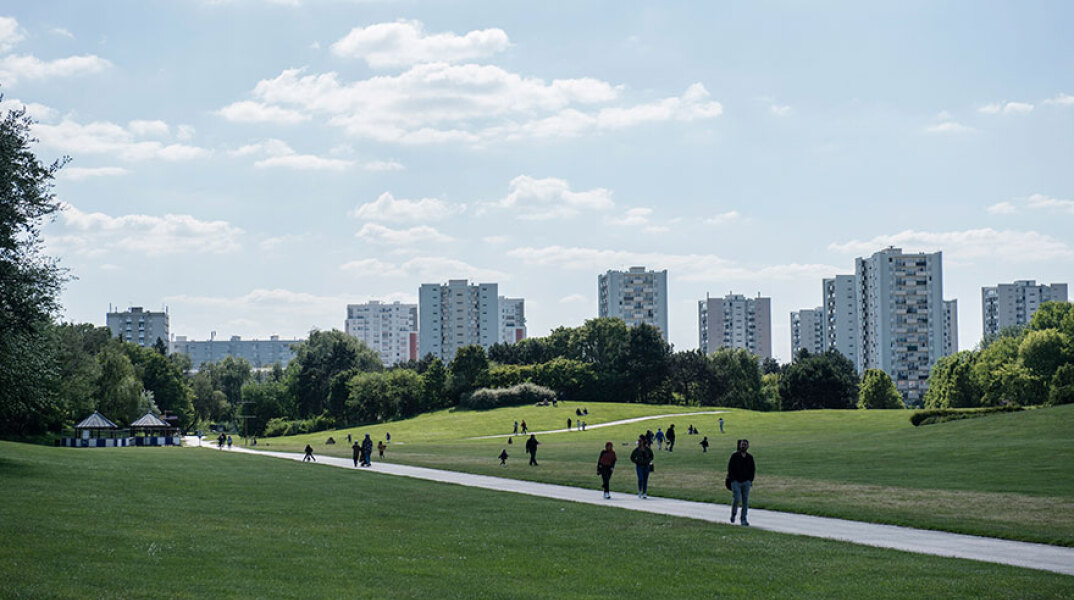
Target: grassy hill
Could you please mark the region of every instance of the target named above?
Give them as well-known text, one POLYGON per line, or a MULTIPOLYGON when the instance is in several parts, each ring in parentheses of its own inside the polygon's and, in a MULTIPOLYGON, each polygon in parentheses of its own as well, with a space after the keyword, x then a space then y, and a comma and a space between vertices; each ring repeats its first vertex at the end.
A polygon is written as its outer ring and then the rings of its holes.
MULTIPOLYGON (((262 440, 269 448, 299 451, 309 442, 320 452, 349 456, 344 437, 349 432, 359 439, 368 432, 378 441, 390 430, 393 442, 385 459, 403 463, 596 488, 595 461, 604 441, 614 441, 623 467, 612 480, 616 490, 633 490, 634 480, 627 458, 638 433, 675 423, 679 439, 675 453, 657 453, 657 470, 650 485, 654 494, 704 501, 728 501, 722 482, 728 456, 739 437, 750 439, 759 470, 751 501, 756 507, 1074 546, 1074 406, 1063 406, 915 427, 909 423, 909 411, 813 411, 765 414, 731 409, 719 415, 672 417, 587 431, 540 435, 539 468, 527 467, 520 438, 508 446, 505 439, 469 439, 476 436, 510 432, 514 419, 525 419, 532 429, 562 428, 578 406, 564 403, 557 407, 508 408, 482 412, 444 411, 405 421, 364 428, 262 440), (684 435, 688 424, 697 426, 713 446, 703 455, 698 444, 702 436, 684 435), (507 469, 501 469, 494 457, 505 447, 512 456, 507 469), (718 434, 717 418, 725 418, 725 434, 718 434), (340 445, 324 446, 327 436, 334 436, 340 445)), ((593 424, 650 414, 693 412, 695 408, 589 403, 587 422, 593 424)))
POLYGON ((169 448, 63 449, 0 442, 0 577, 3 597, 14 598, 466 598, 619 598, 656 594, 687 598, 904 598, 908 597, 1023 598, 1068 598, 1074 595, 1074 577, 961 560, 940 558, 612 509, 223 452, 169 448))

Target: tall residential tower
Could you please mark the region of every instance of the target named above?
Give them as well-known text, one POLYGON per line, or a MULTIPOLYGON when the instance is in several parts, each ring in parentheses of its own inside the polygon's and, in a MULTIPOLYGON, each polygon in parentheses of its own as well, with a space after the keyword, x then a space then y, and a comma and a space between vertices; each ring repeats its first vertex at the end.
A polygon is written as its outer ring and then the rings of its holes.
POLYGON ((618 271, 610 270, 598 277, 598 313, 600 317, 611 317, 623 319, 629 327, 644 323, 657 327, 666 341, 668 336, 667 281, 667 270, 649 271, 644 267, 632 267, 627 271, 618 271))
POLYGON ((450 362, 459 348, 469 345, 479 345, 487 349, 501 339, 501 312, 498 293, 498 285, 494 283, 469 284, 467 280, 451 280, 446 284, 422 284, 419 289, 419 303, 418 307, 419 323, 418 347, 420 356, 431 354, 446 362, 450 362))
POLYGON ((996 335, 1007 326, 1023 326, 1029 323, 1033 315, 1042 303, 1050 301, 1068 302, 1067 283, 1054 283, 1050 285, 1037 285, 1034 280, 1020 280, 1013 283, 982 288, 982 304, 983 336, 996 335))
POLYGON ((719 348, 743 348, 763 358, 772 358, 771 333, 771 299, 766 297, 747 298, 738 294, 729 294, 723 298, 707 298, 698 302, 699 320, 699 345, 702 352, 708 354, 719 348))
POLYGON ((345 321, 345 332, 362 341, 379 355, 383 364, 389 366, 412 360, 418 360, 418 305, 395 302, 386 305, 378 301, 372 301, 362 304, 347 304, 347 317, 345 321))

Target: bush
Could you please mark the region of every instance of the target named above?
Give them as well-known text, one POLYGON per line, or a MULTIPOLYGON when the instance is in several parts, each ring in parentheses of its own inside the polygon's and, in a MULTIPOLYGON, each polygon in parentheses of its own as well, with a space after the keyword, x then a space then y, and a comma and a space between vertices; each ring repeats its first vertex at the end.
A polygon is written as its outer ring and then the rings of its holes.
POLYGON ((325 414, 322 414, 308 419, 298 420, 287 420, 280 418, 270 419, 266 425, 263 436, 268 437, 273 437, 311 433, 331 429, 335 427, 335 419, 325 414))
POLYGON ((524 383, 507 388, 493 389, 483 388, 463 397, 460 403, 461 407, 473 410, 485 410, 502 407, 527 405, 542 402, 550 402, 557 396, 553 390, 530 383, 524 383))
POLYGON ((962 419, 979 417, 1002 412, 1015 412, 1023 410, 1021 406, 1011 405, 968 409, 930 409, 917 411, 911 415, 910 419, 913 426, 927 425, 962 419))

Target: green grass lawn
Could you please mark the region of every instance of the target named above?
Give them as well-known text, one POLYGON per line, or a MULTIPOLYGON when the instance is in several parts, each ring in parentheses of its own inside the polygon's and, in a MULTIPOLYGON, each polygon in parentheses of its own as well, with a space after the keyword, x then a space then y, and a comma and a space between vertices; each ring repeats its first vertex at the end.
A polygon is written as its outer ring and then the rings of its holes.
POLYGON ((177 448, 63 449, 0 442, 0 597, 15 598, 625 598, 641 594, 685 598, 895 598, 918 597, 1004 598, 1069 598, 1074 596, 1074 577, 963 560, 939 558, 674 518, 246 455, 177 448))
MULTIPOLYGON (((738 437, 750 438, 759 473, 750 503, 757 507, 1063 545, 1074 546, 1074 406, 1063 406, 915 427, 909 423, 909 411, 809 411, 789 413, 757 413, 732 409, 721 415, 668 418, 589 431, 540 435, 539 468, 527 468, 522 440, 508 446, 505 439, 471 440, 472 436, 510 432, 513 419, 525 419, 532 429, 563 427, 568 416, 574 419, 575 404, 554 407, 528 407, 480 412, 441 412, 395 423, 287 438, 264 438, 262 448, 299 451, 310 442, 318 452, 349 456, 344 437, 349 432, 359 438, 368 432, 378 441, 390 430, 393 441, 385 460, 411 464, 580 486, 596 487, 595 460, 605 441, 614 441, 624 467, 638 433, 674 423, 679 434, 675 453, 659 452, 651 490, 656 494, 695 500, 727 502, 728 496, 722 485, 727 459, 738 437), (688 424, 697 426, 712 444, 708 454, 701 454, 700 437, 684 435, 688 424), (505 447, 512 456, 509 468, 501 469, 494 457, 505 447), (717 418, 724 417, 726 434, 718 434, 717 418), (341 444, 323 445, 330 434, 341 444)), ((669 406, 589 404, 591 424, 650 414, 692 412, 699 409, 669 406)), ((619 491, 630 491, 635 483, 629 469, 620 469, 612 482, 619 491)))

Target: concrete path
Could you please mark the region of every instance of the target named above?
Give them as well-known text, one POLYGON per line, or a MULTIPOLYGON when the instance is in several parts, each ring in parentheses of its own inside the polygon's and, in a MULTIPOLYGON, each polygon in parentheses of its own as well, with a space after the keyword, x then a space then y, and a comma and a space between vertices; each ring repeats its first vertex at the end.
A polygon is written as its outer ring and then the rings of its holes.
MULTIPOLYGON (((620 425, 658 419, 702 415, 722 414, 729 411, 710 411, 704 412, 677 413, 673 414, 645 416, 585 426, 587 430, 620 425)), ((559 433, 566 433, 579 430, 575 429, 555 429, 557 430, 533 431, 529 431, 525 434, 502 434, 473 437, 468 439, 485 439, 514 437, 514 436, 535 434, 535 435, 559 433)))
MULTIPOLYGON (((835 540, 918 553, 975 560, 1053 572, 1074 576, 1074 548, 990 538, 757 509, 750 509, 749 514, 752 528, 835 540)), ((700 520, 729 526, 729 505, 705 503, 649 496, 645 501, 629 494, 614 493, 611 500, 603 499, 598 485, 587 489, 381 462, 375 462, 373 466, 361 470, 479 488, 700 520)), ((270 451, 257 451, 236 447, 232 451, 302 461, 302 454, 270 451)), ((317 463, 354 469, 352 460, 337 457, 317 456, 317 463)), ((620 469, 616 477, 634 477, 633 469, 620 469)), ((206 441, 204 447, 216 449, 206 441)))

